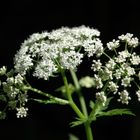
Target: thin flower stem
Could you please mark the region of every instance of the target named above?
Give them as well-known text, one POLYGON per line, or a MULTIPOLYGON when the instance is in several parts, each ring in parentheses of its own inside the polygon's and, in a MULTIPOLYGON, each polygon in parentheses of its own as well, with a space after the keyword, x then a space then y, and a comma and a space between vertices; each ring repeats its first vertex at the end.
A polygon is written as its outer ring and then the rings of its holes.
POLYGON ((23 90, 30 90, 41 95, 48 97, 48 98, 53 100, 59 103, 68 104, 70 103, 66 100, 56 97, 53 96, 47 93, 41 91, 35 88, 33 88, 30 86, 24 86, 23 90))
POLYGON ((75 87, 76 88, 76 92, 77 92, 79 96, 79 100, 81 105, 82 110, 85 116, 88 117, 88 114, 85 101, 84 97, 82 95, 80 87, 77 76, 76 75, 75 73, 71 68, 70 71, 75 87))
POLYGON ((67 95, 69 102, 70 105, 74 111, 78 116, 79 118, 84 119, 85 117, 83 113, 82 113, 74 102, 72 98, 71 93, 69 93, 68 85, 67 78, 64 71, 62 70, 61 69, 62 79, 63 77, 64 84, 66 88, 67 95))
POLYGON ((107 54, 104 52, 103 53, 107 58, 111 59, 111 57, 107 54))
MULTIPOLYGON (((79 84, 78 79, 75 72, 71 69, 70 68, 70 72, 75 86, 77 92, 79 96, 79 100, 81 105, 82 110, 85 116, 88 118, 88 114, 86 106, 85 100, 81 92, 81 89, 79 84)), ((85 121, 85 125, 84 123, 87 138, 87 140, 93 140, 93 136, 90 124, 88 121, 86 123, 85 121)))

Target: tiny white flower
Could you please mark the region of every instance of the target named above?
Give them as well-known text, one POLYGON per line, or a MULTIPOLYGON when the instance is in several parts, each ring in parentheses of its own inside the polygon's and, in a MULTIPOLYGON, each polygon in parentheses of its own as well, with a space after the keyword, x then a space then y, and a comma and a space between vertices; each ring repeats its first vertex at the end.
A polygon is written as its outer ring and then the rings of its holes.
POLYGON ((15 81, 15 84, 23 84, 23 80, 24 80, 22 76, 19 74, 17 76, 16 74, 14 81, 15 79, 14 83, 15 81))
POLYGON ((123 90, 122 92, 118 92, 118 93, 120 96, 121 97, 117 100, 120 102, 122 102, 122 104, 128 104, 129 102, 130 99, 131 101, 131 96, 130 98, 129 94, 127 90, 123 90))
POLYGON ((113 50, 119 47, 119 40, 117 40, 113 39, 112 42, 108 42, 107 45, 107 46, 109 50, 113 50))
POLYGON ((133 34, 127 33, 125 36, 124 34, 118 37, 120 40, 130 42, 130 41, 133 36, 133 34))
POLYGON ((137 54, 136 56, 136 53, 133 53, 130 59, 131 63, 134 65, 139 65, 140 63, 140 58, 137 54))
POLYGON ((54 73, 52 72, 56 72, 57 71, 57 67, 52 60, 48 59, 44 60, 40 61, 41 62, 37 65, 33 74, 33 76, 40 78, 43 78, 44 80, 48 80, 49 76, 50 76, 54 73))
POLYGON ((96 99, 100 101, 101 102, 104 107, 107 100, 107 97, 106 97, 104 92, 102 90, 101 92, 97 92, 96 95, 96 99))
POLYGON ((120 79, 123 74, 124 74, 124 70, 121 68, 117 69, 116 68, 114 75, 116 79, 120 79))
POLYGON ((8 78, 7 79, 7 84, 12 85, 16 82, 15 81, 14 77, 10 77, 8 78))
POLYGON ((125 62, 127 58, 131 56, 131 54, 126 50, 120 52, 119 53, 118 57, 115 58, 116 62, 120 63, 125 62))
POLYGON ((100 39, 96 38, 92 39, 94 40, 86 40, 83 45, 85 52, 87 52, 88 57, 90 57, 94 55, 95 54, 97 55, 95 56, 100 56, 103 52, 103 45, 100 39))
POLYGON ((60 62, 62 67, 66 69, 76 69, 77 66, 82 62, 83 54, 81 54, 77 52, 73 51, 68 51, 70 52, 65 52, 60 54, 60 59, 61 57, 60 62))
POLYGON ((106 67, 110 70, 113 70, 116 64, 116 62, 112 59, 111 59, 106 63, 106 67))
POLYGON ((138 46, 139 42, 138 38, 136 37, 134 38, 132 38, 128 43, 128 45, 134 48, 138 46))
POLYGON ((16 116, 17 114, 17 118, 22 118, 27 116, 27 114, 28 108, 20 107, 21 108, 16 108, 17 112, 16 116))
POLYGON ((95 80, 95 84, 97 89, 101 89, 103 86, 102 80, 99 76, 95 74, 94 76, 95 80))
POLYGON ((115 85, 117 84, 111 81, 109 82, 109 86, 108 86, 111 91, 115 94, 118 90, 119 86, 117 85, 115 85))
POLYGON ((83 24, 83 26, 77 27, 72 28, 72 33, 73 31, 76 36, 77 34, 77 37, 83 35, 89 38, 91 38, 95 36, 100 36, 100 32, 96 29, 91 28, 87 27, 86 28, 83 24))
POLYGON ((129 46, 134 48, 138 46, 139 43, 138 38, 134 37, 136 38, 132 38, 133 36, 133 34, 127 33, 126 35, 122 35, 118 37, 121 41, 126 41, 129 46))
POLYGON ((133 67, 127 66, 126 69, 127 75, 130 76, 134 75, 135 73, 135 69, 133 67))
POLYGON ((126 76, 120 81, 122 82, 121 85, 125 87, 131 86, 130 83, 132 79, 131 78, 131 77, 126 76))
POLYGON ((93 71, 99 71, 101 69, 102 63, 101 64, 100 60, 95 61, 97 60, 93 60, 93 63, 91 69, 93 69, 93 71))

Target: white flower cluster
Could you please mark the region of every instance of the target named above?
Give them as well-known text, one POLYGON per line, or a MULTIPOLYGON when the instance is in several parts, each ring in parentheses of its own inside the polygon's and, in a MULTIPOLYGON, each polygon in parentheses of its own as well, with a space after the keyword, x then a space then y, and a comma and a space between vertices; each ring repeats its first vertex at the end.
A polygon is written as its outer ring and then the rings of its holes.
POLYGON ((28 108, 20 107, 21 108, 16 108, 17 112, 16 116, 17 114, 17 118, 22 118, 27 116, 27 114, 28 108))
POLYGON ((11 109, 16 109, 16 107, 18 112, 17 114, 18 119, 20 117, 25 117, 27 113, 24 111, 27 111, 27 109, 24 109, 25 104, 28 100, 28 96, 26 91, 22 90, 22 88, 24 85, 24 78, 19 74, 15 75, 17 76, 13 76, 7 77, 6 82, 2 82, 2 84, 1 85, 3 90, 5 94, 4 94, 8 100, 8 107, 11 109), (20 108, 17 108, 17 106, 20 106, 20 108))
POLYGON ((129 46, 134 48, 138 46, 139 45, 139 41, 137 37, 133 38, 133 34, 127 33, 126 35, 122 35, 118 37, 121 41, 125 41, 129 46))
MULTIPOLYGON (((102 90, 98 92, 97 91, 97 96, 99 96, 99 92, 102 96, 107 96, 101 92, 107 93, 106 92, 110 93, 111 91, 113 94, 117 94, 121 97, 118 100, 118 101, 123 103, 124 104, 128 104, 131 98, 128 92, 128 88, 130 88, 132 83, 135 79, 136 78, 140 80, 140 72, 137 72, 137 67, 139 71, 140 59, 140 54, 137 54, 137 52, 133 52, 135 51, 135 47, 137 47, 139 43, 137 38, 133 38, 133 35, 128 33, 126 35, 118 36, 119 40, 112 39, 114 40, 111 42, 107 43, 107 46, 108 50, 105 50, 102 56, 96 60, 93 60, 93 64, 92 64, 91 68, 94 72, 94 76, 95 86, 97 90, 102 90), (106 56, 108 60, 104 59, 104 61, 101 61, 103 56, 104 57, 106 56), (123 41, 127 43, 127 44, 120 43, 123 41), (114 55, 112 56, 113 53, 111 52, 109 51, 114 51, 114 55), (118 48, 119 46, 119 51, 117 50, 118 48), (123 44, 124 46, 124 47, 122 46, 123 44), (110 52, 111 53, 111 57, 110 54, 110 52)), ((136 93, 137 97, 138 95, 138 99, 140 102, 140 95, 138 90, 136 93)))
POLYGON ((25 75, 26 73, 29 69, 33 69, 34 71, 33 76, 47 80, 50 76, 57 72, 59 72, 60 68, 63 69, 76 69, 78 65, 82 62, 83 54, 83 50, 87 53, 88 57, 90 57, 94 55, 99 56, 102 54, 103 50, 103 46, 100 39, 98 38, 100 34, 98 30, 83 26, 78 27, 70 28, 65 27, 55 30, 49 33, 48 32, 38 33, 32 35, 22 44, 20 49, 15 56, 14 62, 15 64, 15 70, 21 74, 21 75, 25 75))
POLYGON ((23 77, 19 74, 14 77, 8 77, 6 81, 7 82, 4 82, 2 83, 4 92, 8 94, 9 97, 11 97, 15 98, 17 94, 21 93, 20 92, 19 88, 23 83, 23 77))
POLYGON ((123 103, 124 104, 128 104, 129 102, 130 99, 131 101, 131 97, 129 95, 128 91, 124 90, 122 92, 118 92, 119 96, 120 94, 120 99, 118 99, 118 101, 123 103))
POLYGON ((107 45, 108 49, 111 50, 115 49, 119 47, 119 40, 116 40, 114 38, 112 42, 108 42, 107 45))
POLYGON ((104 107, 107 100, 107 97, 106 97, 104 92, 102 90, 101 92, 97 92, 96 95, 97 100, 101 102, 104 107))

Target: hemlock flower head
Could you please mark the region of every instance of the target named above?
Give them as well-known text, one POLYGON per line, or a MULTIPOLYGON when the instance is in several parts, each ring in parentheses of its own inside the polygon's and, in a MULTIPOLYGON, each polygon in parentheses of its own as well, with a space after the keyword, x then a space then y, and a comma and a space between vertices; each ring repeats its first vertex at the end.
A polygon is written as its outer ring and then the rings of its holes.
POLYGON ((78 65, 80 65, 84 56, 83 51, 80 51, 81 49, 84 50, 88 57, 90 57, 94 55, 99 56, 102 54, 103 50, 103 46, 100 39, 97 37, 101 34, 98 30, 83 26, 79 27, 69 28, 67 27, 63 27, 59 29, 53 31, 49 33, 48 32, 38 33, 32 35, 22 44, 20 49, 15 56, 14 62, 15 64, 15 70, 22 75, 26 75, 27 71, 31 69, 34 71, 33 76, 40 78, 42 78, 46 80, 55 73, 59 72, 60 68, 63 69, 77 69, 78 65))

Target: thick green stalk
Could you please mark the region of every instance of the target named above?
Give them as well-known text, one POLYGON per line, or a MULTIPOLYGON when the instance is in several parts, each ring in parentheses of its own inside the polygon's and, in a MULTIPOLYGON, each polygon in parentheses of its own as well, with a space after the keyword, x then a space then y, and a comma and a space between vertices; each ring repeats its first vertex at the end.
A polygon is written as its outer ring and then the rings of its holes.
POLYGON ((87 139, 88 140, 93 140, 93 136, 91 127, 89 122, 86 122, 85 124, 85 128, 87 139))
MULTIPOLYGON (((87 118, 88 118, 88 114, 86 106, 85 100, 81 92, 80 86, 78 80, 78 79, 75 72, 71 69, 70 71, 74 84, 79 97, 80 104, 83 112, 86 117, 87 118)), ((85 122, 85 125, 84 123, 86 134, 87 140, 93 140, 93 136, 90 124, 87 120, 87 122, 85 122)))

